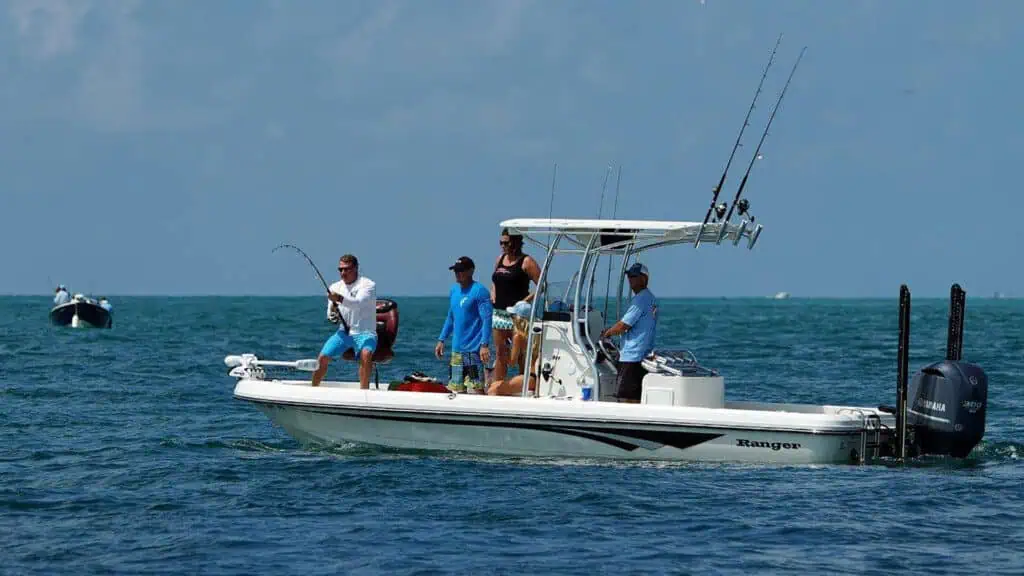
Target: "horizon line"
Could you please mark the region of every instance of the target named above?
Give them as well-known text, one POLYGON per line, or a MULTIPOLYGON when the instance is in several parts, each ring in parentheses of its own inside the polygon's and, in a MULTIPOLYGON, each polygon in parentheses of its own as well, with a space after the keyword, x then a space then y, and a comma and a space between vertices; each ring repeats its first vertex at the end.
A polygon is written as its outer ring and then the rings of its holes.
MULTIPOLYGON (((721 300, 736 299, 783 300, 898 300, 899 293, 890 296, 823 295, 791 295, 786 298, 778 299, 771 295, 676 295, 658 296, 659 299, 698 300, 716 299, 721 300)), ((102 293, 106 298, 319 298, 324 298, 320 295, 298 294, 262 294, 226 293, 102 293)), ((446 299, 449 295, 443 294, 382 294, 377 298, 396 299, 446 299)), ((45 297, 52 298, 52 293, 0 293, 1 298, 30 298, 45 297)), ((1023 297, 1004 295, 973 296, 973 299, 998 300, 1017 300, 1023 297)), ((948 293, 943 295, 920 295, 911 297, 919 299, 949 299, 948 293)), ((596 300, 604 300, 599 296, 596 300)))

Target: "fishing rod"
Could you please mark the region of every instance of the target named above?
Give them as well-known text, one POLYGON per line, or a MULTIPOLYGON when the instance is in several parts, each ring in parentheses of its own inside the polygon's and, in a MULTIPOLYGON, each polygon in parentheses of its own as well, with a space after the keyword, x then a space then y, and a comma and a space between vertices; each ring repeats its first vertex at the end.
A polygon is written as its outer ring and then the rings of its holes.
POLYGON ((552 218, 553 212, 553 204, 555 192, 556 183, 557 175, 557 161, 553 166, 553 170, 551 188, 550 194, 549 213, 549 222, 552 218))
MULTIPOLYGON (((612 256, 609 254, 608 261, 608 265, 606 283, 606 292, 604 312, 604 318, 608 319, 608 308, 610 297, 610 282, 612 263, 612 256)), ((619 193, 621 178, 621 164, 618 168, 613 207, 612 219, 614 220, 617 215, 617 206, 619 198, 619 193)), ((618 296, 621 297, 621 292, 618 296)))
MULTIPOLYGON (((271 252, 275 252, 281 248, 291 248, 300 254, 313 269, 328 295, 332 294, 331 293, 329 286, 315 264, 306 253, 296 246, 291 244, 282 244, 275 247, 271 252)), ((339 310, 338 317, 344 329, 345 334, 349 333, 350 329, 348 325, 339 310)))
MULTIPOLYGON (((612 166, 608 164, 602 186, 599 206, 599 210, 596 219, 601 220, 603 213, 603 203, 609 178, 613 170, 612 166)), ((598 251, 598 255, 594 265, 594 273, 591 277, 589 288, 592 292, 596 279, 597 266, 599 262, 600 255, 600 251, 598 251)), ((598 242, 600 246, 602 239, 599 232, 598 242)), ((611 260, 611 256, 609 253, 608 258, 610 267, 611 260)))
MULTIPOLYGON (((713 198, 700 228, 694 244, 695 248, 699 246, 703 230, 711 216, 712 212, 716 210, 716 203, 727 176, 728 171, 736 153, 741 144, 742 135, 749 124, 749 119, 751 114, 754 109, 768 72, 773 62, 778 47, 784 35, 780 34, 774 47, 770 55, 769 61, 765 68, 754 96, 729 157, 725 168, 718 184, 713 190, 713 198)), ((719 219, 724 211, 724 207, 718 211, 717 216, 719 219)))
POLYGON ((606 191, 609 178, 613 168, 609 165, 607 168, 606 172, 602 186, 601 193, 597 218, 601 219, 603 211, 603 203, 606 191))
POLYGON ((794 74, 806 50, 806 45, 802 49, 797 59, 773 109, 767 124, 756 149, 753 155, 725 219, 723 222, 728 223, 735 207, 740 203, 740 215, 748 211, 749 203, 746 199, 740 200, 741 195, 751 171, 753 164, 759 157, 759 152, 773 120, 786 92, 794 74))

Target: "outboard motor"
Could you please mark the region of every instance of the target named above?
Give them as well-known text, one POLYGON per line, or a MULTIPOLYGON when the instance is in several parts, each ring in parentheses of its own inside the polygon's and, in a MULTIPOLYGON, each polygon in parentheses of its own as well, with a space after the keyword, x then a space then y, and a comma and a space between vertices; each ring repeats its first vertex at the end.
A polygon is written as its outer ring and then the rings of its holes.
POLYGON ((965 458, 984 436, 987 399, 987 376, 978 365, 954 360, 943 360, 929 365, 915 374, 909 387, 907 398, 907 427, 913 429, 913 441, 921 454, 948 455, 958 458, 965 458))
POLYGON ((963 325, 966 293, 957 283, 951 286, 950 310, 946 358, 925 367, 915 374, 908 387, 909 338, 910 324, 910 292, 906 285, 901 285, 899 309, 899 338, 897 368, 897 408, 880 406, 879 410, 896 414, 896 428, 892 454, 903 460, 909 453, 951 456, 964 459, 984 437, 988 378, 979 366, 962 360, 963 325))

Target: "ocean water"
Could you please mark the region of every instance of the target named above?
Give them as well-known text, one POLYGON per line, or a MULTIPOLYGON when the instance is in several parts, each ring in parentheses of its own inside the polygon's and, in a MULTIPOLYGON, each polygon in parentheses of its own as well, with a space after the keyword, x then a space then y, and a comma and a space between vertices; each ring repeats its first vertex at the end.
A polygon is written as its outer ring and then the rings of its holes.
MULTIPOLYGON (((234 399, 223 356, 250 351, 268 359, 313 358, 329 332, 320 298, 112 298, 116 316, 112 331, 60 329, 47 324, 48 297, 0 297, 0 573, 5 574, 606 574, 1024 574, 1024 377, 1024 302, 967 297, 963 359, 979 363, 990 377, 986 438, 965 461, 937 459, 903 465, 770 466, 727 464, 668 464, 509 458, 399 452, 361 446, 305 447, 284 434, 252 406, 234 399)), ((872 405, 895 403, 897 301, 893 300, 669 300, 662 303, 658 345, 691 348, 701 361, 724 372, 729 399, 872 405)), ((445 313, 444 299, 399 298, 401 321, 395 362, 382 370, 382 381, 419 370, 441 376, 446 372, 431 350, 445 313)), ((944 354, 948 301, 916 299, 912 303, 911 372, 944 354)), ((332 366, 329 377, 355 378, 354 366, 332 366)))

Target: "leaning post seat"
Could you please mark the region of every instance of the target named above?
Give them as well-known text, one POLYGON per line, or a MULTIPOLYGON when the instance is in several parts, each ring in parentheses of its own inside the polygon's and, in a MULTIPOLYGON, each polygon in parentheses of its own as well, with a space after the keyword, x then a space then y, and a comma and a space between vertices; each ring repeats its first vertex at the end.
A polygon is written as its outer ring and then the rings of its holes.
MULTIPOLYGON (((393 347, 397 337, 399 325, 399 312, 397 303, 393 300, 384 298, 378 298, 376 304, 376 317, 377 347, 373 355, 373 363, 378 364, 385 364, 391 361, 394 356, 393 347)), ((342 360, 355 361, 356 358, 352 349, 347 349, 342 356, 342 360)))

